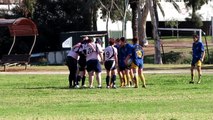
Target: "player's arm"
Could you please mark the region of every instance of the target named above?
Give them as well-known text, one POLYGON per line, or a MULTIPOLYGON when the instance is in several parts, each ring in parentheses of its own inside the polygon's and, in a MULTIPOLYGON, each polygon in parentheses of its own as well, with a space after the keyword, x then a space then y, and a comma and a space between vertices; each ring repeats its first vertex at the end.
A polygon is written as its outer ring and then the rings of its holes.
POLYGON ((124 62, 125 62, 126 65, 127 63, 127 62, 130 58, 132 55, 132 46, 128 45, 126 46, 127 48, 127 55, 124 62))
POLYGON ((102 62, 104 61, 103 55, 103 51, 102 47, 98 44, 97 45, 97 50, 99 51, 97 51, 100 57, 102 62))
POLYGON ((202 50, 201 55, 201 60, 203 63, 205 56, 205 51, 204 46, 205 45, 201 44, 201 52, 202 50))
POLYGON ((116 66, 118 66, 118 56, 117 49, 114 49, 115 52, 114 57, 116 66))
POLYGON ((131 56, 131 54, 128 54, 126 58, 125 57, 125 61, 124 61, 127 66, 127 63, 131 56))
POLYGON ((201 54, 201 60, 203 63, 205 56, 205 52, 204 50, 201 54))

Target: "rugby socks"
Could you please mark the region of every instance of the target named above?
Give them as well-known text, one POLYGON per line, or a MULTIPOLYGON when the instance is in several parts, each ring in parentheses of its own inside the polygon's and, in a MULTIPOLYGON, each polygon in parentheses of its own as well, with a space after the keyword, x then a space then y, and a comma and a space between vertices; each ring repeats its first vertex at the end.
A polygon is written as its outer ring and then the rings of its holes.
POLYGON ((138 88, 138 82, 137 73, 134 73, 135 86, 135 88, 138 88))
POLYGON ((126 75, 126 86, 129 87, 130 85, 130 76, 128 75, 126 75))
POLYGON ((109 82, 110 78, 108 75, 106 78, 106 85, 109 86, 109 82))
POLYGON ((141 87, 144 87, 145 89, 146 85, 144 74, 140 75, 142 76, 142 79, 141 79, 143 86, 141 87))
POLYGON ((191 77, 191 81, 188 83, 193 84, 194 82, 194 74, 192 72, 191 77))
POLYGON ((81 80, 81 76, 77 75, 79 76, 77 76, 76 85, 79 85, 79 81, 81 80))
POLYGON ((113 86, 111 87, 115 87, 116 75, 113 75, 111 79, 112 84, 113 86))
POLYGON ((85 84, 85 82, 86 76, 83 76, 82 79, 82 86, 86 85, 85 84))
POLYGON ((194 81, 194 74, 191 74, 191 81, 194 81))
POLYGON ((200 84, 201 82, 201 76, 203 75, 198 75, 198 82, 196 83, 200 84))

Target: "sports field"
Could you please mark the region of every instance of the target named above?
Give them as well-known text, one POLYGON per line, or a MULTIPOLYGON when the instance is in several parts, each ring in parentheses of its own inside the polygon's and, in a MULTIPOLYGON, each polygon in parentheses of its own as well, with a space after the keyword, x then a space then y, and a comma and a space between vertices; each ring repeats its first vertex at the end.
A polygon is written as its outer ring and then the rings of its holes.
MULTIPOLYGON (((67 74, 0 74, 0 120, 59 120, 87 119, 85 120, 94 119, 112 119, 116 120, 120 119, 127 120, 125 119, 152 120, 213 120, 213 73, 203 73, 202 82, 201 84, 188 84, 190 78, 190 74, 182 73, 166 73, 144 73, 147 81, 147 88, 127 88, 108 89, 104 88, 100 89, 68 89, 67 74)), ((103 83, 104 82, 105 75, 103 75, 103 83)), ((116 83, 119 83, 118 77, 117 79, 116 83)))

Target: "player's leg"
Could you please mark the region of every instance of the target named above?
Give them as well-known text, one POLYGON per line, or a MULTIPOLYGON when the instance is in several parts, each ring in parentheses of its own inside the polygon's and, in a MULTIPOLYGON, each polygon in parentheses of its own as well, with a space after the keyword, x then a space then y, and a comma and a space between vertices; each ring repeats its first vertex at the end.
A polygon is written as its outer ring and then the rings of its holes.
POLYGON ((82 72, 81 70, 82 82, 82 87, 86 87, 85 81, 86 77, 86 71, 85 68, 82 72))
POLYGON ((95 87, 93 86, 94 76, 94 62, 91 60, 90 60, 86 62, 87 68, 86 68, 89 75, 89 87, 91 88, 95 87))
POLYGON ((106 88, 110 88, 110 70, 106 70, 107 74, 106 79, 106 88))
POLYGON ((139 76, 142 83, 142 87, 146 88, 146 82, 143 72, 143 68, 139 68, 138 71, 139 76))
POLYGON ((139 85, 138 78, 138 66, 133 63, 132 63, 131 67, 132 67, 133 74, 133 78, 135 82, 135 86, 133 87, 138 88, 138 83, 139 85))
POLYGON ((126 77, 125 70, 121 70, 122 80, 122 86, 120 87, 125 87, 127 83, 126 77))
POLYGON ((125 71, 126 84, 126 87, 130 87, 130 80, 129 69, 126 68, 125 71))
POLYGON ((94 75, 94 71, 87 72, 89 73, 89 87, 92 88, 93 88, 94 75))
POLYGON ((195 64, 198 62, 194 59, 192 59, 191 68, 190 67, 191 75, 191 81, 188 83, 193 84, 194 82, 194 72, 195 64))
POLYGON ((202 64, 200 60, 197 62, 197 66, 198 76, 198 84, 201 83, 201 78, 202 74, 201 65, 202 64))
POLYGON ((78 62, 79 66, 79 72, 77 78, 79 83, 81 80, 81 85, 82 87, 86 87, 85 83, 86 75, 86 61, 85 61, 82 60, 78 62))
POLYGON ((112 70, 111 71, 111 78, 112 88, 116 88, 115 82, 116 80, 116 70, 114 69, 112 70))
POLYGON ((77 69, 77 60, 71 57, 67 57, 67 62, 66 60, 69 71, 69 88, 73 88, 75 85, 77 78, 76 79, 77 69))
POLYGON ((102 84, 101 81, 102 83, 101 76, 101 71, 102 73, 101 65, 99 61, 100 60, 94 60, 94 66, 95 68, 94 69, 96 73, 96 79, 98 84, 98 88, 102 88, 102 84))
POLYGON ((132 68, 129 69, 130 80, 130 84, 132 87, 135 83, 135 81, 132 68))
POLYGON ((146 88, 146 82, 143 72, 143 62, 141 62, 138 67, 138 74, 142 83, 142 87, 146 88))
POLYGON ((191 65, 191 70, 190 68, 191 72, 191 81, 189 83, 193 84, 194 82, 194 70, 195 66, 193 65, 191 65))
POLYGON ((120 86, 122 86, 122 82, 123 82, 121 73, 118 67, 117 69, 117 73, 119 77, 120 82, 120 86))
POLYGON ((106 88, 110 88, 110 79, 111 75, 110 77, 110 71, 111 65, 112 65, 110 61, 105 61, 104 65, 107 73, 105 74, 107 74, 106 77, 106 88))

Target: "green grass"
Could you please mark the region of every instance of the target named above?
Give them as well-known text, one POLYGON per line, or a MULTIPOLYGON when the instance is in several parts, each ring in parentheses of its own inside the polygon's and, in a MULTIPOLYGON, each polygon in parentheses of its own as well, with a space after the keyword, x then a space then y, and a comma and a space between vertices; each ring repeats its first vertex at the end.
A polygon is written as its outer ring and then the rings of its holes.
POLYGON ((132 88, 104 89, 67 89, 67 75, 0 75, 0 119, 37 120, 54 120, 83 119, 112 119, 116 120, 118 119, 159 120, 209 120, 213 119, 213 87, 212 74, 204 74, 202 84, 188 84, 190 77, 188 74, 145 74, 147 81, 147 89, 137 88, 139 89, 132 88))

